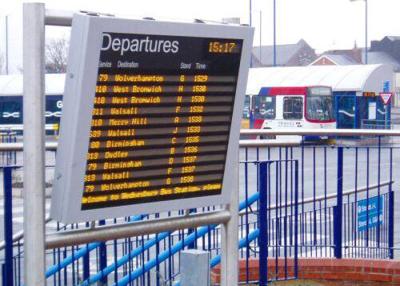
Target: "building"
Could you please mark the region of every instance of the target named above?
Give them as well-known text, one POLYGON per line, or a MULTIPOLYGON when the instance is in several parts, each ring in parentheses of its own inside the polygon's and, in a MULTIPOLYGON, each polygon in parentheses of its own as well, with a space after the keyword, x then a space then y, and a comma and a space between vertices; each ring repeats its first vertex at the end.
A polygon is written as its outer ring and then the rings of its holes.
MULTIPOLYGON (((391 88, 395 95, 392 101, 394 106, 400 106, 400 37, 386 37, 380 41, 371 41, 371 47, 368 52, 368 64, 383 64, 390 67, 395 74, 393 81, 393 87, 391 88)), ((311 66, 324 65, 354 65, 365 64, 365 49, 354 47, 353 49, 347 50, 338 50, 328 51, 324 53, 311 63, 310 64, 311 66)))
MULTIPOLYGON (((315 51, 307 42, 302 39, 298 43, 294 44, 280 45, 276 45, 276 66, 305 66, 309 64, 317 58, 315 51)), ((253 47, 252 56, 252 67, 269 67, 274 66, 274 46, 263 46, 253 47)))
POLYGON ((328 54, 324 54, 319 57, 313 62, 309 65, 352 65, 361 64, 358 62, 353 58, 347 55, 328 54))
POLYGON ((371 41, 371 45, 370 50, 372 52, 384 52, 389 55, 395 59, 399 62, 400 62, 400 36, 387 36, 382 39, 383 40, 377 41, 371 41))
MULTIPOLYGON (((365 49, 356 47, 350 50, 338 50, 328 51, 319 56, 316 60, 309 64, 312 65, 354 65, 365 64, 365 49)), ((368 64, 384 64, 392 67, 394 72, 400 72, 400 61, 399 61, 391 55, 384 51, 368 51, 368 64)))

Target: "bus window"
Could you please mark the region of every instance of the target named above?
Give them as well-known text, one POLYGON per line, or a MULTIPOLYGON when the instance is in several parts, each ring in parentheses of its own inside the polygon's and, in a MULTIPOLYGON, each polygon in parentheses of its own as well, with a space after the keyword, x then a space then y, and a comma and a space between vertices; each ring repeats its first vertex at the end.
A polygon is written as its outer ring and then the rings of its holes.
POLYGON ((256 96, 257 99, 255 103, 255 118, 258 119, 275 119, 276 115, 276 97, 268 96, 256 96))
POLYGON ((61 115, 62 109, 62 96, 60 95, 50 95, 46 96, 46 114, 45 112, 46 120, 46 124, 59 124, 60 122, 61 115))
POLYGON ((283 118, 286 119, 291 120, 302 119, 303 117, 303 101, 302 97, 284 97, 283 100, 283 118))
POLYGON ((250 95, 246 95, 245 98, 244 105, 243 114, 242 118, 249 119, 250 117, 250 95))
POLYGON ((335 119, 334 112, 334 105, 332 93, 330 88, 320 87, 313 87, 315 88, 310 88, 307 96, 306 105, 306 117, 308 120, 325 121, 332 121, 335 119))
POLYGON ((1 97, 0 98, 0 124, 22 124, 22 96, 3 96, 1 97))

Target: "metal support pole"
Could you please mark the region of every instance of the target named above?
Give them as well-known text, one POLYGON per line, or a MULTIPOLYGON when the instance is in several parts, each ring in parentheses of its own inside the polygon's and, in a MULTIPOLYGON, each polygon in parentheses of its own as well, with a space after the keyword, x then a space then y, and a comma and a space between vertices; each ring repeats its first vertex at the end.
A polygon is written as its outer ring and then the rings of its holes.
POLYGON ((195 215, 167 218, 137 222, 130 224, 109 225, 90 229, 80 229, 62 232, 62 231, 52 233, 47 236, 46 245, 47 249, 58 248, 62 247, 89 243, 95 241, 99 242, 123 238, 149 234, 153 234, 168 231, 173 231, 178 229, 182 229, 207 225, 227 223, 231 216, 228 210, 222 210, 220 211, 197 214, 195 215))
POLYGON ((380 186, 381 180, 381 152, 382 148, 381 143, 381 136, 379 136, 378 139, 378 166, 377 170, 378 176, 377 181, 378 185, 377 194, 378 200, 377 204, 378 220, 378 225, 376 228, 376 246, 378 249, 382 246, 380 244, 381 236, 381 232, 380 221, 381 211, 383 214, 383 209, 382 211, 383 206, 381 203, 381 184, 380 186))
MULTIPOLYGON (((260 21, 260 26, 259 24, 260 29, 259 33, 260 31, 259 37, 260 35, 259 43, 260 49, 259 54, 260 52, 259 57, 261 65, 262 63, 262 12, 260 9, 259 13, 260 21)), ((250 107, 251 109, 251 106, 250 107)))
MULTIPOLYGON (((82 267, 83 269, 83 280, 87 280, 90 276, 90 253, 88 250, 87 252, 83 257, 82 267)), ((88 247, 88 244, 86 244, 86 247, 88 247)))
POLYGON ((186 250, 181 252, 181 261, 180 265, 181 271, 181 280, 180 284, 184 286, 210 286, 210 253, 202 250, 193 249, 191 250, 186 250))
POLYGON ((8 15, 6 15, 5 18, 5 72, 8 76, 9 72, 9 41, 8 22, 8 15))
MULTIPOLYGON (((249 26, 252 27, 252 0, 249 0, 249 26)), ((254 67, 253 66, 253 55, 251 52, 250 58, 251 56, 250 61, 250 68, 254 67)))
MULTIPOLYGON (((101 242, 99 248, 99 269, 103 269, 107 267, 107 249, 106 244, 105 242, 101 242)), ((107 285, 108 280, 106 275, 105 277, 102 278, 97 285, 99 286, 106 285, 107 285)), ((105 225, 105 220, 100 220, 99 222, 99 226, 101 226, 105 225)))
POLYGON ((249 26, 252 27, 252 0, 249 0, 249 26))
POLYGON ((259 211, 259 215, 258 219, 260 232, 258 240, 259 246, 259 286, 266 286, 268 282, 268 220, 267 216, 268 214, 267 189, 268 183, 267 185, 268 164, 270 164, 266 162, 261 162, 259 168, 259 190, 258 190, 260 198, 259 211))
POLYGON ((337 204, 334 210, 334 237, 335 249, 334 251, 335 257, 339 259, 342 258, 342 215, 343 211, 342 207, 343 199, 343 147, 338 147, 337 160, 337 204))
POLYGON ((394 197, 394 193, 392 190, 392 184, 390 184, 389 190, 390 188, 389 195, 389 224, 388 234, 389 238, 388 239, 389 255, 389 259, 394 259, 394 212, 394 201, 395 203, 394 197))
POLYGON ((44 78, 44 61, 45 25, 44 21, 45 17, 45 7, 43 3, 23 3, 23 10, 23 107, 24 129, 24 187, 23 191, 24 195, 24 230, 25 234, 24 245, 24 251, 25 257, 24 261, 25 281, 26 286, 46 285, 45 276, 45 234, 44 181, 44 78))
POLYGON ((5 272, 6 274, 5 267, 5 263, 4 263, 2 264, 1 265, 2 272, 1 279, 2 284, 0 285, 7 285, 6 278, 5 272))
POLYGON ((4 195, 4 219, 5 253, 5 264, 3 273, 4 279, 4 285, 14 285, 13 282, 13 234, 12 211, 12 178, 11 174, 12 170, 11 167, 5 167, 3 170, 4 195))
POLYGON ((239 162, 238 151, 236 157, 231 161, 235 162, 235 170, 236 178, 232 178, 234 181, 233 188, 231 194, 231 199, 230 204, 226 207, 230 214, 230 220, 223 224, 222 233, 222 244, 221 251, 222 249, 221 270, 221 286, 227 286, 238 285, 238 223, 239 193, 239 162))
POLYGON ((273 66, 275 66, 277 65, 276 52, 276 0, 273 0, 273 66))
MULTIPOLYGON (((392 190, 393 185, 392 182, 389 186, 389 235, 389 240, 388 244, 389 248, 389 257, 390 259, 394 259, 394 249, 393 251, 394 243, 394 194, 393 189, 392 190)), ((392 181, 393 177, 393 148, 394 147, 390 148, 390 164, 389 162, 390 170, 390 178, 392 181)))
MULTIPOLYGON (((361 1, 365 1, 365 57, 364 64, 368 64, 368 0, 363 0, 361 1)), ((360 0, 351 0, 349 1, 354 2, 355 2, 360 0)))
MULTIPOLYGON (((188 245, 188 249, 195 249, 197 247, 196 244, 196 240, 194 241, 188 245)), ((194 228, 188 228, 187 236, 188 235, 189 235, 197 230, 194 228)), ((190 214, 196 213, 196 209, 194 208, 195 209, 191 209, 187 211, 189 215, 190 214)))
POLYGON ((368 64, 368 0, 365 0, 365 64, 368 64))
POLYGON ((294 274, 295 278, 298 278, 298 228, 299 212, 298 210, 299 206, 298 202, 299 194, 298 196, 299 186, 299 164, 297 159, 295 162, 295 212, 294 216, 295 220, 294 230, 295 228, 294 247, 294 274))
POLYGON ((59 26, 68 27, 72 25, 73 12, 71 11, 51 10, 46 10, 45 13, 46 13, 45 22, 46 25, 55 26, 59 26))

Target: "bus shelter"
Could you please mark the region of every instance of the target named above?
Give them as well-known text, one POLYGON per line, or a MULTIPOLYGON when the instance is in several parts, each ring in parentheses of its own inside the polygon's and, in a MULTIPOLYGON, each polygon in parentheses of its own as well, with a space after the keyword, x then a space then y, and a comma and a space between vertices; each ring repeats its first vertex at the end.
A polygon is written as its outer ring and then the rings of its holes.
POLYGON ((390 66, 378 64, 376 65, 323 66, 289 67, 254 68, 250 69, 246 95, 258 95, 262 87, 280 87, 303 86, 327 86, 331 87, 335 98, 335 111, 337 124, 337 128, 357 129, 360 128, 388 128, 390 125, 390 118, 391 104, 385 105, 379 95, 383 91, 388 92, 392 92, 396 89, 393 85, 394 81, 394 74, 390 66))

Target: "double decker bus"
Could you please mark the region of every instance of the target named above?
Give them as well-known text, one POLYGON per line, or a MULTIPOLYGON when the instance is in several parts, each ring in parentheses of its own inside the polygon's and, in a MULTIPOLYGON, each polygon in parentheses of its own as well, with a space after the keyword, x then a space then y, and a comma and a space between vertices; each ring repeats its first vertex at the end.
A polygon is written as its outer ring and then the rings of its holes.
MULTIPOLYGON (((259 94, 248 98, 251 106, 249 113, 250 128, 267 129, 297 128, 318 129, 325 129, 336 128, 336 124, 334 110, 334 99, 331 87, 321 86, 303 86, 299 87, 264 87, 260 89, 259 94)), ((285 136, 286 140, 288 138, 301 140, 301 136, 285 136)), ((327 139, 319 137, 307 137, 306 140, 327 139)), ((277 139, 274 137, 269 137, 263 139, 277 139)))

